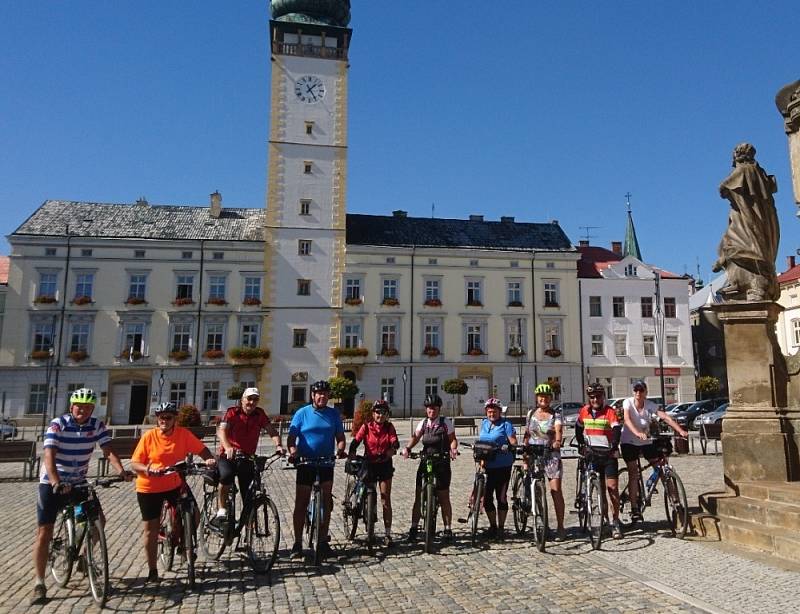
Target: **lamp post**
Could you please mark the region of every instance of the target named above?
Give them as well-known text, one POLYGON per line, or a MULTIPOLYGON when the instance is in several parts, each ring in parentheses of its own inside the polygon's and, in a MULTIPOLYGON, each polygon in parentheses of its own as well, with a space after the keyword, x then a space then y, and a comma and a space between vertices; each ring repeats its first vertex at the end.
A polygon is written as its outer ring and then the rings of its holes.
POLYGON ((163 369, 161 369, 159 379, 158 377, 159 391, 159 405, 161 404, 162 400, 164 380, 164 373, 163 369))
POLYGON ((406 386, 407 376, 406 367, 403 367, 402 379, 403 381, 403 404, 402 417, 405 418, 406 408, 406 386))
POLYGON ((47 428, 47 418, 50 412, 51 386, 51 382, 53 371, 53 360, 55 353, 52 344, 48 350, 48 355, 45 374, 46 378, 46 402, 42 414, 42 439, 44 442, 44 435, 47 428))

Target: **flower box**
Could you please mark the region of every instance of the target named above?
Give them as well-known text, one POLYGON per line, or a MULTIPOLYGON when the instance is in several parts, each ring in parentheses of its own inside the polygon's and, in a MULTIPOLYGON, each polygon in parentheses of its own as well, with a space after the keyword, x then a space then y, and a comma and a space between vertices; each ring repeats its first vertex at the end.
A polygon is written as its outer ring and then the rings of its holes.
POLYGON ((225 357, 225 352, 223 350, 213 349, 209 349, 204 352, 203 357, 210 359, 217 359, 225 357))
POLYGON ((259 298, 253 297, 247 297, 243 299, 242 303, 243 305, 252 306, 257 306, 261 305, 261 301, 259 298))
POLYGON ((441 353, 438 347, 426 346, 423 350, 423 354, 430 357, 435 357, 440 355, 441 353))
POLYGON ((544 307, 553 308, 557 308, 559 307, 559 303, 555 302, 545 302, 544 305, 544 307))
POLYGON ((137 350, 130 351, 130 349, 125 349, 120 354, 119 358, 125 360, 131 360, 136 361, 141 359, 142 355, 141 351, 137 350))
POLYGON ((183 350, 173 349, 169 354, 170 359, 177 361, 182 361, 188 359, 191 354, 188 350, 183 350))
POLYGON ((481 301, 475 300, 471 300, 473 301, 468 301, 466 305, 468 306, 475 307, 483 307, 483 303, 481 301))
POLYGON ((511 301, 508 303, 508 307, 523 307, 523 303, 520 301, 511 301))
POLYGON ((484 355, 484 352, 479 348, 473 348, 468 351, 468 355, 473 356, 479 356, 484 355))
POLYGON ((130 296, 126 299, 125 303, 129 305, 138 305, 147 304, 147 302, 144 298, 138 297, 130 296))
POLYGON ((380 353, 383 356, 390 357, 397 356, 399 353, 397 349, 387 347, 382 349, 380 353))
POLYGON ((268 359, 270 356, 270 350, 265 348, 241 347, 236 347, 229 350, 229 354, 230 358, 238 360, 245 360, 268 359))
POLYGON ((513 347, 515 348, 510 348, 508 351, 508 355, 512 357, 519 357, 525 355, 525 353, 524 349, 513 347))
POLYGON ((173 305, 178 306, 183 306, 192 305, 195 303, 191 297, 177 297, 172 303, 173 305))
POLYGON ((43 295, 35 297, 33 302, 36 304, 50 304, 57 302, 56 296, 43 295))
POLYGON ((82 295, 81 296, 77 296, 73 298, 70 302, 74 305, 84 305, 89 304, 93 302, 91 296, 82 295))
POLYGON ((433 298, 425 300, 424 304, 425 306, 434 307, 438 307, 442 306, 442 303, 440 299, 436 298, 433 298))
POLYGON ((399 305, 399 301, 397 298, 391 297, 384 297, 381 304, 387 306, 395 306, 399 305))
POLYGON ((88 355, 87 351, 83 350, 77 350, 69 352, 68 356, 71 361, 76 362, 81 362, 87 359, 88 355))
POLYGON ((346 348, 338 347, 332 349, 332 354, 334 358, 345 357, 366 357, 369 353, 367 348, 359 347, 346 348))
POLYGON ((561 356, 561 351, 557 349, 553 348, 554 349, 546 349, 544 352, 545 355, 549 357, 554 358, 561 356))
POLYGON ((354 306, 361 305, 363 301, 362 298, 358 297, 349 297, 344 300, 346 305, 354 306))
POLYGON ((33 360, 47 360, 50 355, 50 350, 35 350, 30 353, 30 358, 33 360))
POLYGON ((212 305, 223 306, 228 304, 226 300, 223 298, 215 297, 213 298, 209 298, 207 302, 208 305, 212 305))

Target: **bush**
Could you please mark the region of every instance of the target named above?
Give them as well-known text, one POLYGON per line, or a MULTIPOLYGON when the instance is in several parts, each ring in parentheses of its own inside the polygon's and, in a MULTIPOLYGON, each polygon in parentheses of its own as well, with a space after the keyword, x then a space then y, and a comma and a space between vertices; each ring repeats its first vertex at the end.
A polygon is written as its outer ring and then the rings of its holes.
POLYGON ((236 401, 240 399, 244 393, 245 387, 240 384, 236 384, 227 389, 226 395, 227 399, 236 401))
POLYGON ((358 386, 351 380, 347 378, 338 376, 328 379, 331 389, 331 397, 338 399, 349 399, 353 398, 358 394, 359 390, 358 386))
POLYGON ((442 384, 442 389, 445 393, 453 395, 465 395, 468 391, 468 386, 464 380, 456 378, 447 380, 442 384))
POLYGON ((193 405, 188 404, 180 407, 177 416, 177 425, 186 427, 201 426, 202 424, 201 416, 199 410, 193 405))
POLYGON ((713 396, 720 392, 720 382, 718 378, 711 376, 701 376, 696 379, 696 391, 701 394, 701 398, 706 395, 713 396))
POLYGON ((362 425, 372 420, 372 411, 373 401, 366 400, 362 400, 354 413, 353 425, 351 431, 352 435, 356 434, 362 425))

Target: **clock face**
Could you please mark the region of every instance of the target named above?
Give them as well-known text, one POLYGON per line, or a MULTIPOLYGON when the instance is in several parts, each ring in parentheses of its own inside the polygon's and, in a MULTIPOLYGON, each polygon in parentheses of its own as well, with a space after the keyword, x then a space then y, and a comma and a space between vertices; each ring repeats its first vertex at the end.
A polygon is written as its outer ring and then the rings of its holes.
POLYGON ((318 76, 307 75, 299 78, 295 84, 295 93, 298 98, 305 103, 312 104, 321 101, 324 97, 326 92, 324 84, 318 76))

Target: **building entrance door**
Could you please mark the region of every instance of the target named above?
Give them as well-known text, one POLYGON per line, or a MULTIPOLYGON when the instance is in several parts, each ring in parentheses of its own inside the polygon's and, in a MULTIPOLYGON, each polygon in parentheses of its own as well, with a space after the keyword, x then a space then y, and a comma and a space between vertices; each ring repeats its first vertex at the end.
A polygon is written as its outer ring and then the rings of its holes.
POLYGON ((129 409, 129 424, 142 424, 148 409, 148 386, 143 384, 135 384, 131 386, 129 409))
POLYGON ((480 416, 484 414, 484 405, 485 401, 488 397, 489 387, 489 378, 474 376, 465 378, 468 388, 467 394, 463 395, 461 400, 463 416, 480 416))

